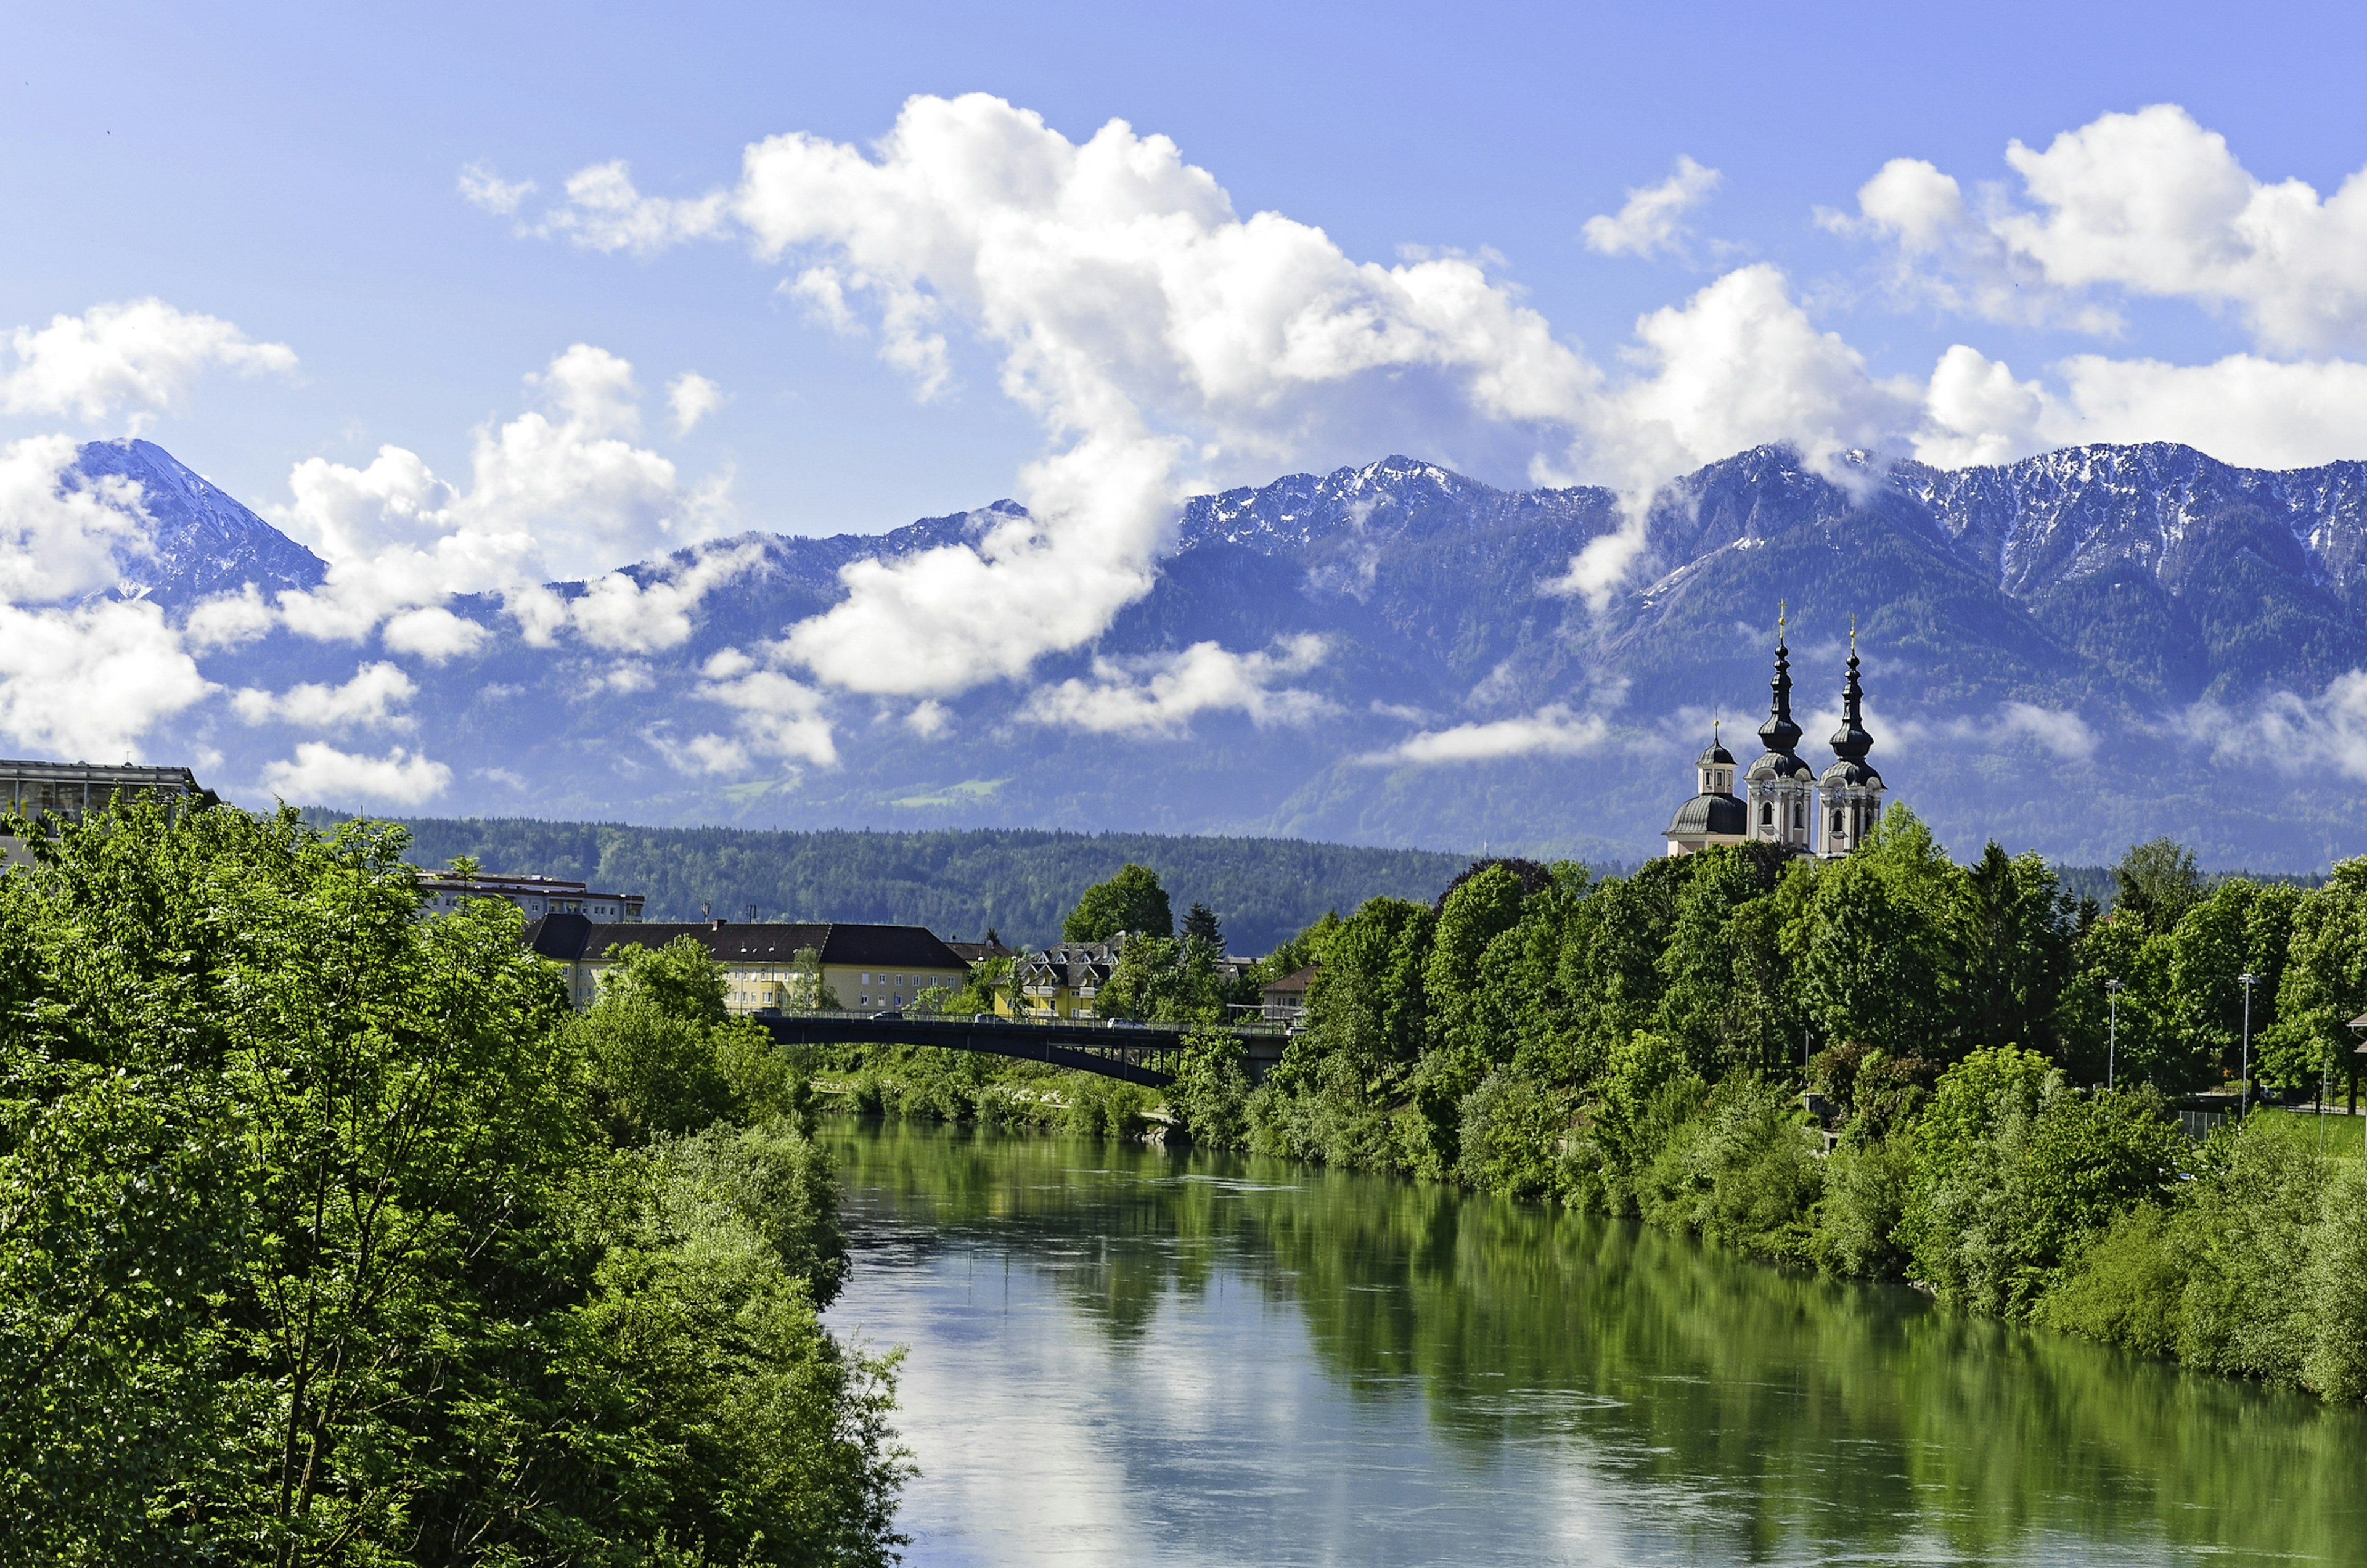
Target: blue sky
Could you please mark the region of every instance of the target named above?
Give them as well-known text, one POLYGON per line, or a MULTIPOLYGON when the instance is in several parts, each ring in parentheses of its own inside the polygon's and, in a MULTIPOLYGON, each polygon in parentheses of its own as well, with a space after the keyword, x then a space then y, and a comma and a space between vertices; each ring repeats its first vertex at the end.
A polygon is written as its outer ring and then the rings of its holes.
MULTIPOLYGON (((0 323, 37 323, 105 301, 154 296, 295 350, 296 375, 210 376, 147 426, 155 437, 256 505, 287 499, 289 468, 308 456, 357 463, 392 441, 445 472, 465 468, 470 430, 521 407, 520 378, 578 341, 629 359, 646 387, 693 367, 722 386, 730 403, 669 452, 689 472, 729 467, 741 521, 793 531, 878 528, 1003 495, 1046 438, 996 388, 991 355, 957 343, 958 385, 928 403, 865 342, 818 328, 773 292, 777 273, 719 243, 635 260, 520 238, 457 195, 456 171, 478 159, 549 189, 583 165, 623 157, 644 190, 685 196, 730 183, 745 142, 790 130, 863 145, 887 132, 908 95, 988 91, 1080 141, 1113 117, 1171 137, 1248 212, 1270 209, 1325 230, 1352 258, 1391 262, 1407 244, 1483 253, 1565 338, 1612 363, 1638 313, 1680 301, 1738 257, 1771 260, 1879 373, 1923 376, 1944 346, 1968 339, 2025 377, 2086 340, 1860 297, 1874 250, 1815 226, 1891 157, 1924 157, 1968 184, 2006 177, 2003 151, 2154 102, 2181 104, 2264 180, 2298 176, 2327 193, 2367 158, 2355 101, 2361 14, 2350 7, 1954 7, 1943 21, 1920 7, 1196 6, 409 6, 396 24, 351 7, 21 7, 12 18, 0 197, 14 217, 0 274, 0 323), (1591 254, 1580 225, 1665 175, 1681 152, 1722 172, 1719 188, 1690 216, 1703 239, 1689 260, 1591 254)), ((2247 346, 2239 322, 2184 300, 2137 300, 2114 351, 2198 363, 2247 346)), ((1308 451, 1316 463, 1379 454, 1308 451)))
MULTIPOLYGON (((1750 446, 1781 443, 1835 475, 1851 452, 1963 467, 2090 441, 2179 440, 2244 465, 2294 467, 2367 456, 2367 134, 2356 108, 2361 13, 2327 6, 1973 7, 754 6, 18 7, 0 94, 0 729, 28 749, 123 755, 164 719, 230 703, 240 720, 402 732, 413 669, 482 649, 500 622, 537 647, 624 662, 686 641, 704 595, 753 559, 719 542, 747 530, 873 532, 1011 495, 1030 509, 968 543, 847 568, 835 606, 701 667, 697 697, 736 708, 783 766, 831 765, 832 714, 866 702, 935 735, 947 700, 1089 644, 1152 583, 1180 497, 1405 452, 1502 484, 1608 484, 1626 519, 1539 588, 1600 610, 1653 559, 1643 502, 1663 480, 1750 446), (75 442, 148 434, 330 562, 318 591, 225 596, 182 615, 104 596, 143 538, 138 494, 76 479, 75 442), (199 662, 279 630, 356 654, 350 682, 226 694, 199 662), (611 570, 688 548, 662 581, 611 570)), ((317 798, 427 799, 442 774, 398 748, 378 758, 316 742, 275 786, 317 798)), ((1238 709, 1319 653, 1206 647, 1161 678, 1238 709)), ((720 738, 685 768, 745 772, 758 752, 720 738)))

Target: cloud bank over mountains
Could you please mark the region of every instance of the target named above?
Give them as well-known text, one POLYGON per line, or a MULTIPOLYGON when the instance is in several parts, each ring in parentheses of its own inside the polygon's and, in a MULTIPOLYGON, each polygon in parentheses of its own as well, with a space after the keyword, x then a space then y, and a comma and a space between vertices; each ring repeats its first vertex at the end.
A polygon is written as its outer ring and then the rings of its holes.
MULTIPOLYGON (((1443 254, 1385 264, 1352 257, 1321 231, 1273 211, 1240 216, 1217 179, 1166 138, 1115 120, 1078 143, 1008 101, 915 96, 870 150, 790 131, 747 146, 737 183, 683 198, 642 193, 621 159, 581 170, 521 232, 640 256, 698 242, 737 242, 821 323, 870 336, 923 400, 943 395, 955 377, 957 336, 995 355, 1000 389, 1038 419, 1047 450, 1019 476, 1031 521, 891 567, 850 567, 848 600, 790 633, 789 656, 828 688, 928 698, 1023 674, 1043 654, 1081 647, 1146 591, 1166 524, 1184 493, 1352 452, 1421 448, 1448 462, 1515 453, 1535 483, 1604 482, 1636 498, 1629 525, 1572 560, 1564 585, 1599 609, 1644 554, 1643 503, 1666 479, 1753 445, 1786 444, 1830 473, 1849 450, 1961 467, 2088 441, 2181 440, 2238 464, 2292 468, 2367 450, 2367 367, 2330 355, 2359 347, 2367 310, 2367 201, 2358 175, 2326 199, 2297 180, 2267 185, 2177 106, 2104 115, 2038 151, 2014 141, 2003 157, 2021 187, 1963 182, 1922 160, 1894 159, 1822 224, 1867 244, 1882 284, 1905 309, 1937 309, 1976 324, 2042 321, 2112 343, 2125 334, 2124 297, 2179 299, 2241 320, 2257 348, 2205 366, 2090 352, 2026 375, 1969 343, 1950 347, 1922 378, 1876 375, 1850 343, 1815 325, 1792 279, 1771 264, 1749 261, 1639 321, 1607 361, 1565 338, 1481 259, 1443 254)), ((1669 176, 1580 226, 1588 247, 1608 256, 1691 255, 1694 214, 1719 189, 1721 173, 1681 154, 1669 176)), ((490 212, 519 212, 525 188, 477 167, 462 188, 490 212)))
MULTIPOLYGON (((1961 468, 2085 442, 2185 441, 2234 463, 2282 468, 2367 452, 2367 170, 2330 194, 2249 172, 2223 138, 2172 104, 2102 115, 2037 149, 2010 142, 1994 176, 1901 156, 1870 174, 1848 205, 1804 216, 1860 247, 1862 278, 1799 280, 1715 231, 1724 175, 1683 154, 1613 211, 1572 222, 1573 242, 1622 265, 1714 265, 1611 345, 1568 338, 1486 253, 1356 257, 1322 229, 1274 210, 1248 213, 1172 140, 1116 119, 1074 141, 1024 107, 977 95, 914 97, 868 148, 788 130, 744 147, 733 180, 683 196, 642 191, 624 156, 530 180, 478 162, 459 172, 457 193, 527 241, 654 261, 685 244, 738 246, 765 288, 828 332, 866 339, 923 400, 952 395, 980 362, 1042 434, 1005 509, 927 548, 844 560, 833 600, 703 658, 682 722, 651 741, 685 777, 838 766, 847 725, 887 722, 926 742, 957 731, 955 703, 981 687, 1014 687, 1016 723, 1063 734, 1172 737, 1209 713, 1287 728, 1327 710, 1308 679, 1332 654, 1322 636, 1288 630, 1150 655, 1098 655, 1094 644, 1157 583, 1185 496, 1297 468, 1402 448, 1551 486, 1604 484, 1624 497, 1615 518, 1535 581, 1599 618, 1655 561, 1652 500, 1668 481, 1741 450, 1778 445, 1845 488, 1898 458, 1961 468), (2050 364, 2017 366, 1967 340, 1909 372, 1882 373, 1812 307, 1837 288, 1962 321, 1967 336, 2041 325, 2095 344, 2050 364), (2130 347, 2132 301, 2177 302, 2234 325, 2249 347, 2206 364, 2174 364, 2130 347)), ((23 747, 99 757, 132 754, 157 725, 214 701, 243 721, 306 731, 271 777, 392 802, 428 799, 455 775, 418 736, 393 746, 417 679, 514 637, 579 661, 587 687, 624 693, 651 680, 649 659, 689 646, 710 597, 764 563, 733 504, 729 470, 690 474, 670 452, 731 397, 691 367, 663 367, 652 393, 630 362, 585 340, 559 348, 470 434, 466 470, 439 474, 411 446, 386 443, 365 464, 304 457, 263 513, 326 563, 316 582, 233 589, 176 610, 109 592, 149 536, 140 484, 74 469, 78 436, 135 434, 215 376, 296 377, 297 351, 150 297, 16 329, 0 356, 0 412, 59 423, 0 448, 0 726, 23 747), (338 679, 231 686, 205 670, 278 635, 352 652, 338 679)), ((1439 716, 1376 755, 1420 765, 1590 751, 1604 740, 1600 717, 1553 696, 1512 716, 1439 716)), ((2284 734, 2340 755, 2356 699, 2345 687, 2271 716, 2284 734)), ((2093 746, 2084 731, 2025 715, 2011 721, 2064 757, 2093 746)))

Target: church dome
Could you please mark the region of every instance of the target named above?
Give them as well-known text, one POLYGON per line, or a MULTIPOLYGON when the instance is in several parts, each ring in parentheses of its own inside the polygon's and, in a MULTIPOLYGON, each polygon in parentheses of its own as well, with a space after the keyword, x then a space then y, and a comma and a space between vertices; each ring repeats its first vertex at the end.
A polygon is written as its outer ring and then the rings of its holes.
POLYGON ((1882 789, 1884 785, 1880 774, 1862 760, 1844 757, 1837 760, 1822 775, 1820 784, 1827 788, 1882 789))
POLYGON ((1815 775, 1809 765, 1795 755, 1788 753, 1767 752, 1757 759, 1746 774, 1746 780, 1754 783, 1764 783, 1781 780, 1811 781, 1815 775))
POLYGON ((1741 799, 1730 795, 1697 795, 1680 806, 1663 837, 1745 836, 1748 831, 1748 807, 1741 799))
POLYGON ((1712 745, 1697 757, 1697 766, 1722 765, 1732 766, 1736 760, 1719 742, 1714 739, 1712 745))

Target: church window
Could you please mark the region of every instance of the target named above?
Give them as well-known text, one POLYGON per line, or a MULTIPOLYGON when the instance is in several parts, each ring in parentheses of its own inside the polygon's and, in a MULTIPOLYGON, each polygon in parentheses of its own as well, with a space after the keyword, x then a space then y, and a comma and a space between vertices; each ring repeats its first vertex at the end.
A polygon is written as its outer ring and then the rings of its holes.
POLYGON ((1832 814, 1832 829, 1835 834, 1840 834, 1843 832, 1843 812, 1836 807, 1832 814))
POLYGON ((1761 806, 1761 820, 1762 825, 1772 825, 1772 803, 1762 801, 1761 806))

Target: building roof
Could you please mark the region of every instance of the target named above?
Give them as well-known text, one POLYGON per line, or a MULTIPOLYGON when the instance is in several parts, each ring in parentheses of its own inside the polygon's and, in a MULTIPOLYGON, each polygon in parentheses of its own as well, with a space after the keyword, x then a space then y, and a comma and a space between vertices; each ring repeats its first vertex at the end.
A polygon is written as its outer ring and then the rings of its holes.
POLYGON ((570 962, 600 961, 612 944, 661 947, 683 935, 698 942, 719 961, 787 963, 803 951, 817 951, 823 964, 889 969, 964 970, 966 963, 923 927, 843 922, 595 922, 581 914, 551 914, 527 926, 526 942, 541 956, 570 962))
POLYGON ((1115 975, 1119 960, 1117 943, 1059 943, 1047 949, 1043 953, 1023 957, 1017 967, 1022 983, 1042 985, 1048 976, 1071 988, 1104 983, 1115 975))
MULTIPOLYGON (((38 760, 0 760, 0 784, 12 784, 28 782, 85 785, 85 795, 96 794, 95 805, 116 792, 135 795, 143 791, 153 791, 164 795, 194 795, 201 807, 219 804, 216 795, 198 783, 189 768, 165 765, 70 763, 38 760)), ((0 796, 17 792, 0 787, 0 796)))
POLYGON ((974 942, 949 941, 943 944, 957 957, 971 964, 986 959, 996 959, 1015 956, 1014 950, 1001 942, 974 942))
POLYGON ((490 897, 533 896, 642 901, 643 895, 593 890, 583 881, 520 874, 482 874, 464 879, 447 871, 423 871, 417 879, 423 891, 461 893, 490 897))
POLYGON ((1305 993, 1322 965, 1315 963, 1268 983, 1262 989, 1262 995, 1271 995, 1276 993, 1305 993))
POLYGON ((1697 758, 1697 766, 1720 765, 1734 765, 1735 758, 1715 737, 1712 742, 1697 758))
POLYGON ((1715 836, 1746 837, 1749 831, 1747 805, 1738 797, 1723 794, 1699 794, 1680 806, 1663 837, 1675 838, 1715 836))

